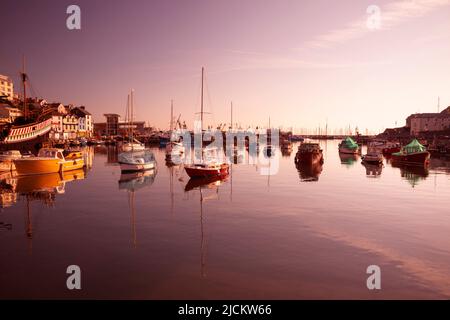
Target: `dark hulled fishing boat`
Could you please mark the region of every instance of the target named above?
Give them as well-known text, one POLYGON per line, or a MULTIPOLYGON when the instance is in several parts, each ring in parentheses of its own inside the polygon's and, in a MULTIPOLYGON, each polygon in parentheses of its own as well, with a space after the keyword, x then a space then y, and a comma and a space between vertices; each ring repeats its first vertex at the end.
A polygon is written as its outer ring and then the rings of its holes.
POLYGON ((429 162, 430 154, 422 144, 416 139, 415 139, 407 145, 403 147, 400 152, 394 153, 393 152, 391 160, 393 164, 394 163, 413 165, 424 165, 429 162))
POLYGON ((357 154, 360 152, 360 148, 358 144, 350 137, 348 137, 342 141, 339 145, 339 152, 345 154, 357 154))

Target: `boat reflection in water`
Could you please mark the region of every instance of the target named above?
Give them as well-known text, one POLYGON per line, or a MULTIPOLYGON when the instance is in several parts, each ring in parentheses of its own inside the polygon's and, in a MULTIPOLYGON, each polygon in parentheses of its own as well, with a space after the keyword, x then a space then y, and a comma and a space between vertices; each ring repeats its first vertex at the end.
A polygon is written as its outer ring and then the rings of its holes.
POLYGON ((205 260, 205 256, 206 240, 204 227, 203 214, 203 203, 210 200, 218 200, 219 188, 222 184, 226 182, 228 178, 228 175, 224 175, 222 176, 218 176, 203 178, 191 178, 188 182, 185 187, 185 192, 189 192, 198 189, 200 194, 200 231, 201 235, 200 250, 200 264, 201 268, 200 273, 203 278, 206 274, 205 269, 206 264, 205 260))
POLYGON ((300 181, 305 182, 315 182, 319 180, 319 177, 323 169, 323 165, 321 162, 311 163, 303 163, 299 162, 295 164, 295 165, 298 172, 299 173, 300 181))
POLYGON ((362 161, 361 164, 365 167, 366 171, 366 176, 369 178, 379 178, 381 175, 383 169, 383 165, 382 163, 378 164, 373 164, 362 161))
MULTIPOLYGON (((85 172, 83 168, 62 173, 57 173, 41 174, 29 176, 11 176, 0 181, 0 192, 2 196, 2 206, 10 206, 16 203, 19 196, 26 198, 26 236, 30 241, 33 237, 33 230, 31 206, 31 201, 38 201, 48 207, 53 207, 56 199, 56 194, 65 194, 65 187, 66 183, 76 180, 80 180, 85 179, 85 172)), ((31 241, 29 244, 31 250, 31 241)))
POLYGON ((411 165, 411 166, 393 163, 392 162, 392 167, 401 169, 400 170, 401 176, 404 180, 408 181, 410 185, 414 188, 420 181, 425 180, 426 180, 429 175, 429 171, 428 166, 421 166, 411 165))
POLYGON ((339 153, 339 157, 341 161, 341 164, 348 167, 352 166, 356 163, 358 159, 358 155, 357 154, 353 154, 339 153))
POLYGON ((126 190, 128 193, 128 202, 130 209, 131 222, 132 232, 132 239, 134 247, 138 246, 137 245, 136 225, 135 220, 135 191, 148 187, 152 185, 155 179, 157 173, 156 168, 151 170, 136 172, 124 173, 123 171, 118 182, 119 190, 126 190))

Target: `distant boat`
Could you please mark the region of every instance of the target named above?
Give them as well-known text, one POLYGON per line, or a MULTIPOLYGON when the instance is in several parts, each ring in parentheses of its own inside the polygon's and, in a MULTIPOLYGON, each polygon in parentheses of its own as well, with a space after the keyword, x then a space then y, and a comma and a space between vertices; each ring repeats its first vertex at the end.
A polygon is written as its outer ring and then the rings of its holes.
MULTIPOLYGON (((184 166, 185 170, 189 177, 194 178, 205 178, 213 176, 224 176, 228 174, 229 168, 229 164, 216 160, 217 161, 212 160, 208 161, 205 160, 204 150, 202 146, 201 161, 191 164, 184 166)), ((201 128, 202 142, 203 140, 203 94, 204 72, 204 68, 202 68, 201 91, 201 113, 200 111, 201 119, 201 128)))
POLYGON ((297 155, 296 153, 295 159, 295 163, 303 163, 310 164, 323 163, 323 153, 321 148, 320 147, 319 143, 303 142, 298 148, 297 155))
POLYGON ((430 154, 422 144, 416 139, 414 139, 407 145, 401 148, 400 152, 393 153, 391 159, 393 163, 397 163, 413 165, 424 165, 429 162, 430 154))
POLYGON ((139 143, 135 141, 133 134, 133 115, 134 93, 133 89, 128 97, 127 110, 127 115, 130 120, 130 128, 129 139, 128 144, 125 145, 125 151, 118 155, 118 161, 122 172, 144 171, 154 169, 156 166, 156 161, 152 152, 148 150, 146 150, 144 145, 139 143))
POLYGON ((375 147, 368 146, 368 150, 366 154, 362 156, 362 161, 369 164, 374 164, 379 165, 383 163, 383 156, 381 152, 375 147))
POLYGON ((401 148, 400 144, 398 142, 394 142, 381 140, 374 140, 369 143, 370 147, 378 152, 379 152, 385 155, 391 155, 392 153, 399 152, 401 148))
POLYGON ((341 141, 341 142, 339 145, 339 152, 345 154, 358 154, 360 150, 360 148, 358 144, 350 137, 348 137, 341 141))
POLYGON ((128 141, 123 143, 122 148, 123 152, 140 151, 145 150, 145 145, 136 139, 132 140, 134 141, 128 141))
POLYGON ((135 138, 134 137, 133 119, 134 111, 134 93, 133 89, 130 95, 128 95, 127 104, 126 115, 128 122, 128 141, 124 141, 122 145, 122 149, 124 152, 139 151, 144 150, 146 146, 135 138))
POLYGON ((390 155, 394 153, 399 152, 401 149, 400 143, 396 142, 391 142, 387 141, 382 147, 382 153, 386 155, 390 155))
MULTIPOLYGON (((170 127, 169 140, 166 144, 166 161, 178 160, 180 163, 185 152, 185 148, 183 144, 181 142, 177 141, 170 141, 173 139, 171 139, 173 132, 174 128, 173 123, 174 118, 173 117, 173 100, 171 103, 171 114, 170 127)), ((161 144, 161 139, 160 142, 161 144)))

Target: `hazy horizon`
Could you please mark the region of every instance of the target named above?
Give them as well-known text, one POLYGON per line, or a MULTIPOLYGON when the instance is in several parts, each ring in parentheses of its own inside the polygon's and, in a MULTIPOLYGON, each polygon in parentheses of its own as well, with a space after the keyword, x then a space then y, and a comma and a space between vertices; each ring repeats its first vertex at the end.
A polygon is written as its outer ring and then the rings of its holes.
POLYGON ((441 110, 450 105, 450 0, 338 1, 315 1, 289 0, 261 2, 256 0, 222 2, 194 0, 174 1, 60 1, 56 4, 48 0, 28 3, 6 0, 2 4, 5 13, 1 34, 6 50, 0 51, 0 72, 14 79, 15 91, 20 91, 19 75, 22 55, 26 55, 27 69, 32 85, 31 95, 66 104, 85 105, 97 121, 103 121, 103 113, 125 114, 126 96, 131 88, 135 89, 136 118, 158 128, 169 128, 170 102, 174 100, 174 114, 191 127, 200 105, 200 75, 202 66, 206 68, 207 89, 205 93, 206 110, 213 114, 207 117, 207 123, 214 125, 230 121, 230 102, 233 101, 235 123, 266 126, 270 116, 273 126, 313 129, 328 123, 330 133, 336 128, 358 127, 362 131, 378 132, 384 128, 404 125, 407 115, 417 112, 436 112, 439 95, 441 110), (76 3, 81 9, 81 30, 67 30, 66 25, 66 7, 76 3), (366 26, 369 5, 377 5, 381 10, 380 29, 372 30, 366 26))

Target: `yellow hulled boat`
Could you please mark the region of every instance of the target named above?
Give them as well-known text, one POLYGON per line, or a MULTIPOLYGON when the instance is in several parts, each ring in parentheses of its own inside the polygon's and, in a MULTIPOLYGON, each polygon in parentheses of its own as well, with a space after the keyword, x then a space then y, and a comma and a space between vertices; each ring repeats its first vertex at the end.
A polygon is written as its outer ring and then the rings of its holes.
POLYGON ((18 175, 29 175, 38 174, 55 173, 79 169, 83 168, 84 162, 81 152, 73 152, 68 154, 66 159, 62 149, 52 148, 42 148, 39 152, 37 157, 21 158, 14 161, 18 175))

